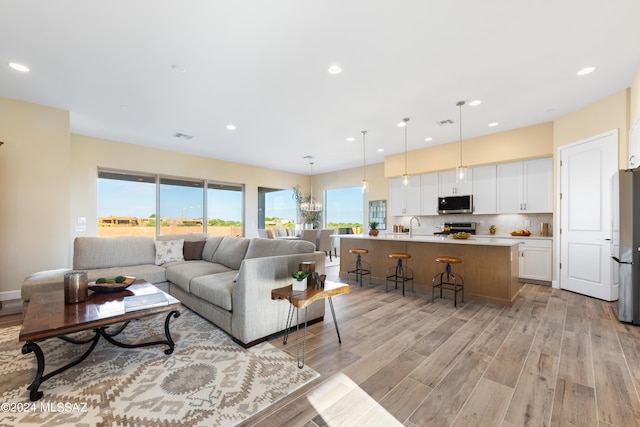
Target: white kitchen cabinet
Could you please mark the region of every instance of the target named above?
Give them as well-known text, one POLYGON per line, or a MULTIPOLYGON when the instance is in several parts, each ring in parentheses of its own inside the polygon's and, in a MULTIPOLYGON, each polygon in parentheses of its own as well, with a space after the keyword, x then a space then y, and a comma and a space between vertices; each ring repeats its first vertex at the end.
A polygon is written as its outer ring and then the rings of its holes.
POLYGON ((436 172, 421 175, 421 215, 437 215, 438 213, 439 180, 439 174, 436 172))
POLYGON ((473 168, 467 168, 467 176, 465 182, 461 184, 456 182, 456 170, 450 170, 439 172, 439 197, 468 195, 472 194, 473 168))
POLYGON ((497 211, 497 184, 496 165, 488 165, 490 166, 473 167, 473 181, 472 185, 473 191, 474 214, 495 214, 497 211))
POLYGON ((391 216, 407 216, 420 215, 421 205, 421 179, 420 175, 413 175, 409 177, 409 184, 408 188, 402 188, 403 177, 390 178, 389 185, 389 199, 390 203, 389 210, 391 216))
POLYGON ((543 281, 552 281, 552 240, 548 239, 544 239, 524 238, 519 245, 519 277, 522 279, 529 279, 543 281))
POLYGON ((497 165, 497 213, 545 213, 552 212, 553 176, 553 165, 551 157, 533 160, 507 163, 497 165))

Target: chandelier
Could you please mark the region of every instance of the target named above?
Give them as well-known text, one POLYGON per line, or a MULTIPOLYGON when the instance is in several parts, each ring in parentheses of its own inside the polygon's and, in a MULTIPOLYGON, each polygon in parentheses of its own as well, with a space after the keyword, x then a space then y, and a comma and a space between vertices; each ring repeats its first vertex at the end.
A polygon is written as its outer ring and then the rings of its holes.
MULTIPOLYGON (((313 188, 311 183, 310 189, 310 193, 308 199, 303 201, 300 205, 301 211, 308 212, 315 212, 322 211, 322 204, 313 198, 313 188)), ((312 183, 313 171, 313 162, 310 162, 310 178, 312 183)))

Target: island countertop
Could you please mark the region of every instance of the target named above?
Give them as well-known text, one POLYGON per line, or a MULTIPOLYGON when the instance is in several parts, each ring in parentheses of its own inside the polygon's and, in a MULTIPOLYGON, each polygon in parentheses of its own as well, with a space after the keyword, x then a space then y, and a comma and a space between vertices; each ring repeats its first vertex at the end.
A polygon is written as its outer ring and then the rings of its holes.
POLYGON ((385 284, 389 268, 394 268, 395 262, 388 254, 402 252, 410 254, 411 258, 405 261, 406 266, 413 270, 415 292, 430 295, 432 290, 432 277, 444 270, 444 265, 435 261, 436 257, 460 257, 463 263, 453 265, 454 271, 464 277, 465 288, 464 293, 466 299, 475 299, 501 305, 512 305, 519 290, 519 247, 521 239, 483 238, 455 239, 443 236, 410 236, 406 234, 380 234, 376 236, 345 234, 334 236, 340 238, 340 278, 347 278, 348 272, 355 268, 356 255, 350 252, 353 249, 366 249, 368 252, 362 256, 362 261, 370 265, 372 282, 380 284, 385 284))
POLYGON ((515 246, 519 245, 519 241, 515 239, 488 237, 477 237, 473 236, 467 239, 457 239, 447 236, 437 236, 415 235, 411 237, 407 234, 380 234, 377 236, 373 236, 358 234, 345 234, 343 235, 335 235, 335 237, 339 237, 343 239, 360 239, 383 240, 397 241, 454 244, 479 245, 488 246, 515 246))

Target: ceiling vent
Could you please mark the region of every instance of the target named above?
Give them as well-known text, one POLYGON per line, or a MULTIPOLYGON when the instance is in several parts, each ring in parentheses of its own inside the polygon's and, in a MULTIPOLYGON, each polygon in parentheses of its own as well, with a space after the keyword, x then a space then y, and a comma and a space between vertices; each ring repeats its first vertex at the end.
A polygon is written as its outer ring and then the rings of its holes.
POLYGON ((191 135, 186 134, 182 133, 178 133, 180 132, 174 134, 175 139, 176 138, 180 138, 182 139, 189 140, 193 138, 193 136, 191 135))
POLYGON ((449 125, 454 123, 454 121, 450 119, 445 119, 447 120, 443 120, 435 123, 438 125, 441 126, 449 125))

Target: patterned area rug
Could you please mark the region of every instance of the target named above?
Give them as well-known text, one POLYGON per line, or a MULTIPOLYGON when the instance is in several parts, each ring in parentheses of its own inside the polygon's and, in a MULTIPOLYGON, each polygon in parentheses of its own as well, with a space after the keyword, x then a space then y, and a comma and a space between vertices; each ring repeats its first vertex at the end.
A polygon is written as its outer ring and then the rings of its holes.
MULTIPOLYGON (((295 359, 266 342, 246 350, 235 344, 228 335, 183 307, 181 316, 171 320, 171 334, 176 344, 173 355, 164 355, 165 346, 125 349, 114 346, 102 339, 89 357, 78 365, 44 382, 39 389, 45 394, 38 402, 30 402, 27 388, 35 375, 36 359, 33 353, 22 355, 22 343, 18 341, 19 326, 0 329, 0 405, 0 426, 56 426, 224 426, 237 424, 319 376, 308 366, 298 370, 295 359)), ((46 358, 45 374, 82 354, 87 347, 70 344, 58 339, 51 339, 41 343, 46 358)), ((147 341, 151 335, 161 339, 165 315, 132 322, 118 338, 124 342, 147 341)))

